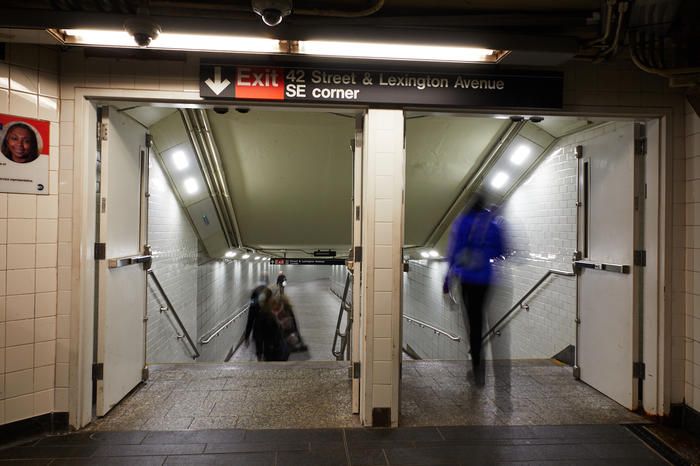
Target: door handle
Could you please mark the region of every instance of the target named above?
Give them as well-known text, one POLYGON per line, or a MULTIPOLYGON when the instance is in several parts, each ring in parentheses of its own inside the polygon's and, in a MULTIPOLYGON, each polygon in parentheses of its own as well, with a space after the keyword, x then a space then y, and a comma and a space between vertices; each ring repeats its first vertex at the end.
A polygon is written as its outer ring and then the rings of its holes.
POLYGON ((115 268, 119 268, 131 265, 138 264, 143 264, 144 269, 147 270, 151 267, 152 262, 152 258, 151 249, 149 245, 145 245, 143 254, 130 256, 126 256, 115 258, 108 259, 108 268, 112 269, 115 268))
POLYGON ((153 257, 149 254, 150 255, 142 255, 128 256, 116 258, 112 258, 108 260, 108 266, 110 269, 115 268, 119 268, 131 265, 138 264, 150 263, 153 257))
POLYGON ((628 265, 619 264, 601 263, 589 260, 575 260, 574 263, 574 267, 578 269, 592 269, 605 271, 610 272, 626 274, 630 274, 630 266, 628 265))

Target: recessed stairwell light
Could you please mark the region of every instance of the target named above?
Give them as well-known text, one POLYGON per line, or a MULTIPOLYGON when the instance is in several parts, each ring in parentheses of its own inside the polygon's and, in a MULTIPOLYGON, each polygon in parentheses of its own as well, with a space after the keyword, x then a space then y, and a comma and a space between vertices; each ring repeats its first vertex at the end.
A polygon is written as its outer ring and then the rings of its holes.
POLYGON ((516 148, 511 156, 510 161, 514 164, 519 166, 528 158, 531 153, 531 148, 525 145, 521 145, 516 148))
POLYGON ((194 194, 198 192, 199 188, 199 186, 197 182, 194 178, 186 178, 183 183, 185 189, 188 194, 194 194))
POLYGON ((508 174, 504 172, 499 172, 494 175, 494 176, 491 181, 491 186, 496 189, 500 189, 505 186, 509 179, 510 178, 508 174))
POLYGON ((180 150, 174 152, 172 158, 174 166, 177 170, 181 171, 189 166, 189 162, 184 152, 180 150))

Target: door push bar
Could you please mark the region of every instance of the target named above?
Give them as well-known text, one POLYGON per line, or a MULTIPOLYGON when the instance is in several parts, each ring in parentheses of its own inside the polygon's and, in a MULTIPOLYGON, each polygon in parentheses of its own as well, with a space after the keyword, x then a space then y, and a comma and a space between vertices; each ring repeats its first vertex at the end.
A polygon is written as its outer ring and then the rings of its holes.
POLYGON ((578 269, 584 269, 584 268, 624 274, 630 274, 630 265, 600 263, 588 260, 575 260, 574 263, 574 267, 578 269))
POLYGON ((149 245, 145 245, 144 248, 143 254, 139 255, 119 257, 120 258, 112 258, 108 260, 108 268, 112 269, 115 268, 119 268, 131 265, 138 264, 142 264, 145 270, 149 270, 152 264, 152 260, 151 249, 149 245))

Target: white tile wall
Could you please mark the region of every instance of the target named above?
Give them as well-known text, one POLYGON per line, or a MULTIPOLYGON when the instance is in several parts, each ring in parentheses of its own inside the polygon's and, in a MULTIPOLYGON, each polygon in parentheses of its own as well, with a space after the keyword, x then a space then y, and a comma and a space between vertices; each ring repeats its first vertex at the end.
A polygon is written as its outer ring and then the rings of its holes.
MULTIPOLYGON (((18 194, 0 194, 0 244, 4 248, 0 257, 0 299, 2 310, 0 314, 0 378, 5 382, 0 394, 0 424, 7 423, 54 411, 55 325, 56 304, 55 285, 57 250, 57 208, 58 192, 51 182, 49 196, 18 194)), ((58 50, 52 49, 26 45, 9 45, 7 63, 0 64, 0 112, 53 121, 49 148, 51 155, 58 152, 57 124, 59 117, 58 89, 59 83, 57 72, 58 50)), ((50 164, 50 179, 57 177, 57 164, 52 160, 50 164)))
POLYGON ((673 333, 684 337, 686 349, 678 360, 683 362, 685 373, 683 379, 684 395, 685 403, 696 411, 700 411, 700 118, 687 103, 685 133, 686 159, 679 171, 685 174, 686 194, 684 201, 679 204, 684 205, 686 242, 682 258, 685 262, 685 293, 681 293, 681 301, 680 305, 682 312, 674 313, 674 324, 677 322, 680 329, 673 333))
MULTIPOLYGON (((153 269, 192 337, 196 341, 245 305, 262 272, 268 269, 267 264, 239 261, 209 260, 191 225, 165 177, 158 159, 153 158, 150 171, 149 224, 149 240, 154 252, 153 269)), ((183 341, 176 338, 173 323, 167 315, 160 312, 159 296, 154 287, 150 286, 148 304, 147 357, 148 363, 191 362, 191 354, 183 341)), ((230 348, 238 341, 244 330, 246 321, 245 315, 229 326, 207 345, 198 344, 201 355, 198 361, 223 361, 230 348)))

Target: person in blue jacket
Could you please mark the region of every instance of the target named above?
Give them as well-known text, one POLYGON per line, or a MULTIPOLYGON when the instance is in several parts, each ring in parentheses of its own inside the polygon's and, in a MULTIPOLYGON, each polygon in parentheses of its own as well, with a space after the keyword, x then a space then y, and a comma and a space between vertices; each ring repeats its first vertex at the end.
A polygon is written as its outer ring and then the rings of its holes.
POLYGON ((484 195, 477 192, 470 207, 459 215, 453 223, 447 250, 448 270, 443 287, 443 292, 448 294, 451 280, 456 280, 460 282, 464 308, 465 325, 469 330, 469 340, 474 378, 477 385, 484 386, 485 372, 482 357, 482 336, 484 316, 484 308, 492 281, 493 273, 492 266, 494 259, 505 254, 504 234, 497 218, 486 206, 484 195))

